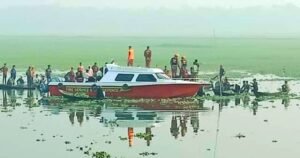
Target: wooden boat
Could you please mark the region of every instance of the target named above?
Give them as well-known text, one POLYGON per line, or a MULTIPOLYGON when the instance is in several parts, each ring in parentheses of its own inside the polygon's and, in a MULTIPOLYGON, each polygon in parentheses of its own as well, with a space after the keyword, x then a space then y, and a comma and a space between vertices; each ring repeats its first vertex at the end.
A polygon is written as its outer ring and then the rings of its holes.
POLYGON ((288 93, 282 92, 272 92, 274 93, 268 92, 257 92, 253 94, 257 97, 265 97, 266 95, 266 97, 270 96, 275 97, 281 96, 288 95, 288 93))
POLYGON ((10 85, 0 84, 0 89, 7 90, 15 89, 26 90, 33 90, 37 87, 33 86, 29 87, 30 86, 24 85, 10 85))

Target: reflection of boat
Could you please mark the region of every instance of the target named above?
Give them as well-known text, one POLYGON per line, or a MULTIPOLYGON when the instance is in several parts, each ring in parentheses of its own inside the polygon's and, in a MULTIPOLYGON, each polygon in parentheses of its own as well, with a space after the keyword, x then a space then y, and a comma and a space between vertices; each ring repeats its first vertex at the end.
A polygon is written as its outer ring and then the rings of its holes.
POLYGON ((127 67, 123 67, 111 64, 106 65, 107 72, 100 81, 96 82, 76 83, 78 82, 53 82, 49 83, 49 91, 52 96, 63 96, 59 89, 75 93, 80 92, 90 96, 95 96, 95 92, 93 92, 93 88, 97 87, 101 87, 104 92, 106 97, 111 98, 115 98, 119 97, 124 98, 151 98, 155 99, 160 98, 167 98, 188 97, 195 96, 199 89, 209 84, 201 82, 194 82, 178 80, 173 80, 168 77, 164 73, 161 69, 151 68, 127 67))
POLYGON ((279 92, 272 92, 274 93, 268 92, 256 92, 255 95, 256 97, 260 97, 269 96, 275 97, 289 95, 287 93, 279 92))
POLYGON ((26 85, 10 85, 0 84, 0 89, 6 90, 15 89, 29 89, 34 90, 35 88, 35 86, 30 87, 26 85))

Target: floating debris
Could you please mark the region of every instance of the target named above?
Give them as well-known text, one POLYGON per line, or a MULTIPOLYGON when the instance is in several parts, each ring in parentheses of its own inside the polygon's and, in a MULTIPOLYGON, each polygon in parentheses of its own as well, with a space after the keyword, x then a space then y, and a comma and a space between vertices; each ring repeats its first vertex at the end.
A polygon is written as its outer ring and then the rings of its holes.
POLYGON ((28 129, 28 127, 22 126, 19 128, 21 129, 25 130, 23 129, 28 129))
POLYGON ((119 138, 121 141, 125 141, 129 139, 127 137, 123 137, 119 136, 119 138))
POLYGON ((134 136, 141 139, 150 139, 155 135, 148 133, 138 133, 134 136))
POLYGON ((246 136, 240 133, 235 136, 236 137, 240 139, 243 138, 247 137, 246 136))
POLYGON ((113 142, 109 141, 105 141, 106 144, 111 144, 113 142))
POLYGON ((74 150, 72 149, 67 149, 66 151, 72 152, 74 150))
POLYGON ((158 153, 150 152, 152 153, 146 152, 141 152, 143 153, 139 153, 139 155, 144 156, 153 156, 158 155, 158 153))
POLYGON ((268 120, 264 120, 264 122, 268 122, 268 120))
POLYGON ((272 143, 277 143, 279 141, 275 140, 272 140, 272 143))
POLYGON ((111 158, 111 156, 107 153, 103 151, 99 152, 93 153, 92 158, 111 158))
POLYGON ((70 141, 66 141, 63 143, 67 144, 71 144, 71 142, 70 141))

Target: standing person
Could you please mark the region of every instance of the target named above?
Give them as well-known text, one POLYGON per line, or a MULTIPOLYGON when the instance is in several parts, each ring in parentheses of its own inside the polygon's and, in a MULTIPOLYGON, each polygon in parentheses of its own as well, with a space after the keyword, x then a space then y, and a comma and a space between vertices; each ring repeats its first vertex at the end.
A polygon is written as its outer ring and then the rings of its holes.
POLYGON ((258 90, 258 84, 256 80, 257 79, 253 79, 252 88, 252 92, 255 94, 257 94, 258 90))
POLYGON ((188 78, 187 63, 187 61, 185 57, 183 55, 181 58, 181 70, 180 68, 181 72, 180 70, 180 76, 183 78, 188 78))
POLYGON ((31 80, 31 66, 29 66, 26 72, 27 82, 28 87, 31 87, 31 83, 32 85, 31 80))
POLYGON ((78 67, 78 71, 83 73, 84 72, 84 68, 82 64, 82 62, 80 62, 78 67))
POLYGON ((51 80, 51 76, 52 70, 51 69, 51 65, 48 65, 48 68, 45 70, 45 74, 48 84, 51 80))
POLYGON ((13 86, 15 84, 16 76, 16 72, 15 65, 13 65, 11 71, 10 70, 11 76, 11 77, 13 80, 13 86))
POLYGON ((94 78, 95 77, 97 77, 97 74, 99 70, 99 66, 98 68, 96 61, 92 67, 93 73, 94 78))
POLYGON ((172 78, 176 78, 177 74, 177 68, 180 68, 178 60, 178 54, 175 54, 174 57, 172 57, 170 61, 172 74, 172 78))
POLYGON ((5 62, 2 68, 0 68, 0 71, 4 72, 3 73, 3 84, 6 84, 7 82, 7 77, 8 69, 6 65, 6 64, 5 62))
POLYGON ((128 56, 128 61, 127 66, 133 66, 134 60, 134 50, 131 45, 130 47, 129 45, 128 56))
POLYGON ((225 74, 225 69, 224 71, 223 65, 220 65, 219 74, 219 79, 220 87, 219 85, 220 89, 219 88, 220 92, 221 97, 222 96, 222 92, 223 86, 222 78, 225 74))
POLYGON ((35 74, 35 70, 33 66, 31 68, 31 72, 30 70, 31 74, 30 78, 31 82, 31 86, 35 85, 34 84, 33 80, 34 81, 35 74))
POLYGON ((287 93, 289 93, 290 90, 287 79, 282 86, 282 92, 287 93))
POLYGON ((221 82, 223 76, 225 75, 225 71, 222 64, 221 66, 220 64, 219 77, 221 82))
POLYGON ((145 62, 145 66, 148 68, 150 68, 152 53, 152 51, 151 51, 149 46, 147 46, 147 48, 144 52, 145 62))

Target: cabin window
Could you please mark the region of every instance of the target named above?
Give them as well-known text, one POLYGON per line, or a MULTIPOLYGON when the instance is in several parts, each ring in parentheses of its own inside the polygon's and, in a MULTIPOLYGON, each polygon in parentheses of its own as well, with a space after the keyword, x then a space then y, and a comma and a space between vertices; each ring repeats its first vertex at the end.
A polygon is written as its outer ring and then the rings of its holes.
POLYGON ((135 74, 118 74, 115 79, 115 81, 131 81, 133 79, 134 75, 135 74))
POLYGON ((155 82, 158 80, 151 74, 141 74, 137 77, 136 81, 139 82, 155 82))
POLYGON ((156 75, 158 79, 162 79, 166 80, 170 79, 170 77, 163 73, 156 73, 156 75))

